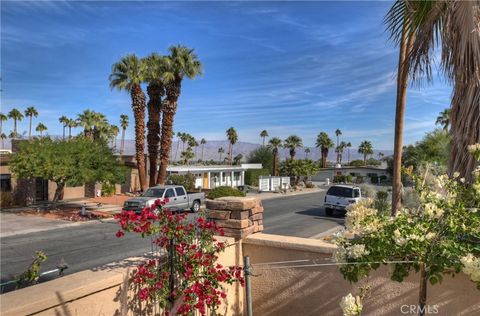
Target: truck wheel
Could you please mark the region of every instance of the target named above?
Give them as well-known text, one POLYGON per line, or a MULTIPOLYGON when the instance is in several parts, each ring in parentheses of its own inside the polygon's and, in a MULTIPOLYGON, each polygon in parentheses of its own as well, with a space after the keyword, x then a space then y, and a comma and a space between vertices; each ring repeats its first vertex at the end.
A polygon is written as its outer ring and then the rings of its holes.
POLYGON ((329 208, 325 208, 325 212, 327 216, 332 216, 333 214, 333 209, 329 208))
POLYGON ((191 210, 192 212, 197 213, 200 209, 200 202, 198 201, 194 201, 192 205, 191 210))

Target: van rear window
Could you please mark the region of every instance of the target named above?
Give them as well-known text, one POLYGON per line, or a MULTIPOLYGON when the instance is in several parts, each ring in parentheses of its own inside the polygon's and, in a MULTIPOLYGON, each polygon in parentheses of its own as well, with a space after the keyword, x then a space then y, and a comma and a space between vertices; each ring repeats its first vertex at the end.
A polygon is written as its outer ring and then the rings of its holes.
POLYGON ((332 187, 327 191, 327 195, 337 196, 344 197, 353 197, 353 191, 351 188, 339 187, 334 187, 336 186, 332 187))

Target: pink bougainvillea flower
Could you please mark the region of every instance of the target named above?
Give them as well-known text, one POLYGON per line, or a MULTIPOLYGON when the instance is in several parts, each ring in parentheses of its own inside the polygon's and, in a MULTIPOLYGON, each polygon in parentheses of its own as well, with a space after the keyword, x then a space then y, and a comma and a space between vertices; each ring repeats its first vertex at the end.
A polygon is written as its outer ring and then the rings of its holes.
POLYGON ((121 237, 124 236, 124 232, 120 230, 118 232, 117 230, 116 237, 119 238, 121 237))

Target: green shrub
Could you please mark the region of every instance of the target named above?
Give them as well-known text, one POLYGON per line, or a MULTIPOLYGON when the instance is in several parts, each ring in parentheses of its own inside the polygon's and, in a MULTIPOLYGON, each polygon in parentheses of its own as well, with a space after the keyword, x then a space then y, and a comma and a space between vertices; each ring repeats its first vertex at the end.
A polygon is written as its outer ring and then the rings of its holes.
POLYGON ((352 166, 358 167, 363 166, 365 166, 365 164, 363 160, 352 160, 349 165, 352 166))
POLYGON ((346 182, 348 183, 352 183, 353 179, 353 176, 350 174, 346 176, 346 182))
POLYGON ((115 184, 112 184, 108 182, 104 182, 106 183, 102 183, 102 187, 101 194, 103 196, 110 196, 114 195, 116 191, 115 184))
POLYGON ((373 175, 375 176, 371 176, 370 179, 371 183, 373 184, 377 184, 379 183, 379 179, 377 175, 373 175))
POLYGON ((333 182, 336 183, 342 183, 346 181, 346 177, 343 175, 335 175, 333 179, 333 182))
POLYGON ((13 196, 11 192, 1 192, 1 193, 0 207, 8 207, 13 205, 13 196))
POLYGON ((260 176, 266 176, 270 175, 270 170, 263 168, 265 169, 251 169, 246 171, 245 174, 245 185, 248 185, 257 187, 258 185, 258 180, 260 176))
POLYGON ((242 197, 247 196, 243 192, 235 188, 225 186, 221 186, 214 189, 209 192, 207 198, 210 199, 214 199, 222 197, 231 196, 242 197))
POLYGON ((386 182, 387 178, 387 176, 386 175, 382 175, 379 177, 380 183, 382 183, 386 182))
POLYGON ((195 177, 192 173, 188 173, 186 174, 172 174, 168 176, 167 183, 174 185, 179 185, 184 186, 184 187, 187 191, 191 191, 195 189, 195 177))

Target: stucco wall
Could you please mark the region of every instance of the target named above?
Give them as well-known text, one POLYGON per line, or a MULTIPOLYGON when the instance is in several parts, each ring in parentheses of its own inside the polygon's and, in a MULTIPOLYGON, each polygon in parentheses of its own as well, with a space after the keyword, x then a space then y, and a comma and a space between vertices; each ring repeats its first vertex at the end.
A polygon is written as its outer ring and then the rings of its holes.
MULTIPOLYGON (((253 298, 253 314, 265 316, 290 315, 314 315, 333 316, 341 315, 339 304, 341 297, 351 292, 355 293, 358 286, 364 283, 350 285, 342 276, 337 267, 331 266, 296 268, 270 269, 266 266, 257 264, 272 262, 313 259, 318 263, 329 263, 334 247, 319 240, 307 240, 300 238, 262 234, 255 234, 246 238, 243 242, 244 255, 250 256, 253 267, 253 272, 256 276, 252 278, 253 298)), ((369 279, 371 291, 364 303, 364 315, 402 315, 401 305, 417 305, 419 276, 415 275, 410 277, 403 283, 394 282, 389 279, 387 268, 382 268, 373 273, 369 279)), ((480 315, 480 292, 465 274, 459 274, 454 278, 446 277, 440 285, 428 286, 428 305, 438 305, 438 315, 448 316, 455 315, 480 315)), ((403 307, 404 312, 409 308, 403 307)))
MULTIPOLYGON (((127 272, 144 259, 140 258, 131 258, 121 262, 107 265, 94 270, 87 270, 23 289, 0 295, 0 315, 5 316, 31 315, 30 314, 46 316, 55 315, 76 315, 80 316, 101 315, 149 315, 138 304, 138 300, 125 299, 127 296, 137 298, 133 292, 125 292, 127 272), (122 302, 134 303, 134 308, 130 309, 127 314, 121 314, 122 302)), ((232 285, 226 287, 228 304, 221 305, 220 310, 221 314, 229 316, 240 315, 243 308, 243 288, 238 285, 232 285)), ((220 254, 218 262, 226 266, 241 264, 242 253, 240 243, 231 238, 225 237, 217 237, 222 241, 229 245, 224 253, 220 254)))

